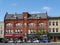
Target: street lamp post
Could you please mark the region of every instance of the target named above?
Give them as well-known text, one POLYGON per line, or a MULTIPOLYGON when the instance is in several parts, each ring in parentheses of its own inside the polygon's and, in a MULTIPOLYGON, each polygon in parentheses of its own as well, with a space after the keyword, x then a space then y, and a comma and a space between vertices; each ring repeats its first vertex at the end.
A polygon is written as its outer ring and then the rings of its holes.
POLYGON ((27 39, 27 33, 25 33, 24 37, 25 43, 27 39))

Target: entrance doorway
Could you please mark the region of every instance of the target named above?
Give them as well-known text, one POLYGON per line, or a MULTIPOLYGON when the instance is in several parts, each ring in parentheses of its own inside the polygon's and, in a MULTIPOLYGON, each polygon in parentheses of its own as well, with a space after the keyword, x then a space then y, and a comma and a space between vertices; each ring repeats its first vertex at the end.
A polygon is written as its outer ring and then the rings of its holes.
POLYGON ((55 42, 57 41, 57 37, 54 36, 53 39, 54 43, 55 42))

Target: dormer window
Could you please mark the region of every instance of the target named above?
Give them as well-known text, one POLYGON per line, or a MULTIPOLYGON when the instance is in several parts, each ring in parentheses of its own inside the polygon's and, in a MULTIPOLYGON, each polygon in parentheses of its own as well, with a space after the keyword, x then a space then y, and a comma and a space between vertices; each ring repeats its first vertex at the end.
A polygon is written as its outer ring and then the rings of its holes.
POLYGON ((13 16, 16 18, 16 15, 13 16))

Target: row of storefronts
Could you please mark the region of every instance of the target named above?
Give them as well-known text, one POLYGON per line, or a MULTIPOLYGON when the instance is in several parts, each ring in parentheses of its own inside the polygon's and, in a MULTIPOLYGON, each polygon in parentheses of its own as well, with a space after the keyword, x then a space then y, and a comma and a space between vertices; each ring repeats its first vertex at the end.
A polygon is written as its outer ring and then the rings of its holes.
POLYGON ((3 38, 5 38, 6 40, 10 40, 11 42, 12 40, 15 41, 15 40, 23 40, 23 39, 36 38, 43 34, 43 35, 47 35, 49 38, 52 41, 56 42, 56 41, 59 41, 59 37, 60 37, 59 33, 60 34, 60 24, 59 24, 60 23, 60 17, 50 17, 50 16, 49 17, 47 13, 37 13, 37 14, 36 13, 35 14, 30 14, 28 12, 24 12, 22 14, 17 14, 16 12, 15 14, 10 14, 7 11, 4 18, 4 21, 3 24, 5 25, 3 27, 5 28, 3 30, 4 32, 3 33, 4 35, 3 35, 4 37, 3 38), (39 36, 38 35, 39 35, 39 36))

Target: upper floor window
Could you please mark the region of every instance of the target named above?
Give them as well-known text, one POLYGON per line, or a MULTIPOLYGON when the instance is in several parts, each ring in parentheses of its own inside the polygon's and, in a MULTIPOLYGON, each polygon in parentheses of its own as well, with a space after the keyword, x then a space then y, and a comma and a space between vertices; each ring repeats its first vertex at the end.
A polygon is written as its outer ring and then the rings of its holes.
POLYGON ((50 27, 48 31, 51 32, 51 28, 50 27))
POLYGON ((28 30, 28 34, 35 34, 36 32, 36 30, 28 30))
POLYGON ((17 27, 22 27, 22 24, 21 23, 17 23, 16 26, 17 27))
POLYGON ((29 23, 29 27, 34 27, 36 25, 33 23, 29 23))
POLYGON ((58 22, 56 22, 56 26, 58 26, 58 22))
POLYGON ((53 28, 53 32, 55 32, 55 28, 53 28))
POLYGON ((53 26, 55 25, 55 22, 52 22, 53 26))
POLYGON ((46 34, 46 30, 42 30, 43 34, 46 34))
POLYGON ((56 32, 58 32, 58 28, 56 28, 56 32))
POLYGON ((47 23, 50 25, 48 26, 51 26, 51 22, 47 23))
POLYGON ((15 33, 18 34, 18 33, 22 33, 22 30, 15 30, 15 33))
POLYGON ((0 25, 0 34, 2 34, 2 25, 0 25))
POLYGON ((43 24, 44 23, 39 23, 39 27, 41 27, 43 24))
POLYGON ((39 23, 39 27, 43 27, 47 25, 44 23, 39 23))
POLYGON ((10 28, 12 25, 13 24, 10 23, 6 24, 6 27, 10 28))
POLYGON ((6 34, 12 34, 14 32, 11 30, 6 30, 6 34))
POLYGON ((0 30, 0 34, 2 34, 2 32, 4 31, 0 30))

